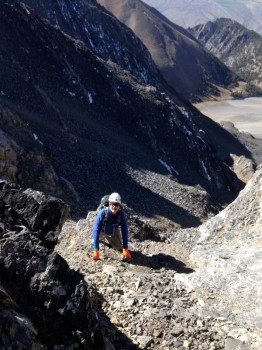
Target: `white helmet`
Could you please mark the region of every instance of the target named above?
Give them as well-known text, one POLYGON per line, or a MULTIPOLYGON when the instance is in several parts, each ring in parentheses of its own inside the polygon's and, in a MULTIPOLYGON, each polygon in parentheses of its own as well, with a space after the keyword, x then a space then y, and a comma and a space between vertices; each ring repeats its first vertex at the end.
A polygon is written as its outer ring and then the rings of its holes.
POLYGON ((112 193, 109 197, 109 202, 116 203, 117 203, 121 204, 121 196, 117 193, 112 193))

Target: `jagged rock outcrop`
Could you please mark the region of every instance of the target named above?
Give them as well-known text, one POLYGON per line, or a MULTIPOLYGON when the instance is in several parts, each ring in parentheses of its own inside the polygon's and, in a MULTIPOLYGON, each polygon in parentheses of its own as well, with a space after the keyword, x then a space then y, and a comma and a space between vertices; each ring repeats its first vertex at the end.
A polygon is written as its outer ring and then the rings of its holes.
POLYGON ((14 140, 7 135, 4 131, 0 129, 0 172, 6 176, 8 180, 16 181, 17 167, 18 160, 17 159, 19 155, 20 151, 19 147, 14 140))
MULTIPOLYGON (((107 321, 99 311, 95 302, 95 291, 92 286, 87 284, 81 274, 70 269, 66 261, 53 249, 56 245, 61 228, 67 217, 69 209, 61 200, 31 190, 21 191, 17 186, 1 181, 0 200, 0 321, 0 347, 4 349, 59 349, 64 348, 93 350, 114 348, 107 338, 106 330, 102 330, 107 321)), ((118 333, 113 328, 108 321, 108 328, 113 335, 118 333)))
MULTIPOLYGON (((196 230, 184 230, 185 241, 191 250, 190 261, 196 273, 181 278, 186 285, 196 291, 199 296, 199 301, 193 312, 198 315, 204 315, 229 320, 237 325, 233 331, 228 335, 235 339, 235 346, 247 349, 260 349, 262 342, 261 294, 262 296, 261 268, 262 258, 261 254, 262 194, 262 170, 261 165, 254 175, 241 192, 235 201, 217 215, 206 222, 196 230)), ((228 341, 227 349, 231 349, 232 344, 228 341)))
MULTIPOLYGON (((252 156, 250 157, 244 153, 240 154, 241 153, 235 153, 232 147, 231 149, 231 153, 236 154, 238 155, 236 156, 245 156, 245 158, 250 159, 257 165, 261 164, 262 162, 262 156, 261 152, 262 146, 262 139, 258 138, 256 138, 251 134, 248 132, 243 132, 239 131, 233 123, 229 121, 221 121, 220 124, 224 128, 237 139, 238 139, 241 144, 246 148, 250 150, 252 154, 252 156)), ((230 156, 229 152, 228 152, 226 157, 230 156)), ((226 139, 225 142, 227 142, 226 139)))
POLYGON ((262 36, 253 31, 249 30, 238 23, 227 18, 220 18, 213 22, 208 22, 204 24, 189 28, 189 32, 202 43, 205 47, 207 49, 216 56, 244 80, 257 86, 262 88, 262 36))
POLYGON ((246 183, 253 177, 255 170, 255 166, 254 162, 250 159, 245 158, 247 157, 241 156, 239 157, 232 154, 230 156, 232 160, 233 165, 233 169, 234 173, 238 176, 239 179, 245 183, 246 183))

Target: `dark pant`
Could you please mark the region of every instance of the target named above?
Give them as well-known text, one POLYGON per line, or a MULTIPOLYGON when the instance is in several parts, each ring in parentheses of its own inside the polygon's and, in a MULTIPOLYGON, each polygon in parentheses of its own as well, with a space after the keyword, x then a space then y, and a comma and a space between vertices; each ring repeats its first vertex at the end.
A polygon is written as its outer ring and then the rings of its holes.
POLYGON ((112 235, 108 235, 101 232, 100 235, 100 241, 104 241, 105 240, 111 245, 113 249, 120 251, 122 251, 123 244, 122 243, 122 238, 120 232, 117 232, 112 235))

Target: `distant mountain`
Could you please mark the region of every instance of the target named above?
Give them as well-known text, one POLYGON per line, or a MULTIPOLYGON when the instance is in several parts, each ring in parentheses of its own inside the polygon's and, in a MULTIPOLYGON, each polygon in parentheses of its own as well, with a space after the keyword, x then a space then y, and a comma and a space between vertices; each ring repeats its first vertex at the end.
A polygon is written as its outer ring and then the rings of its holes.
POLYGON ((196 37, 207 49, 215 55, 229 67, 249 83, 262 87, 262 36, 254 32, 247 29, 238 23, 232 20, 224 18, 220 18, 213 22, 209 22, 189 29, 190 33, 196 37))
POLYGON ((136 211, 149 217, 160 216, 173 220, 183 226, 195 226, 204 217, 234 197, 235 179, 228 165, 223 162, 229 153, 251 157, 250 152, 220 126, 202 115, 164 82, 147 50, 134 33, 96 2, 84 1, 59 0, 31 2, 31 7, 23 2, 7 0, 0 2, 0 65, 5 68, 0 70, 0 163, 1 177, 27 187, 60 197, 70 203, 74 214, 83 217, 88 209, 93 211, 102 195, 118 190, 131 207, 136 207, 136 211), (83 37, 79 40, 77 28, 84 28, 83 37), (228 149, 221 147, 220 139, 227 140, 228 149))
POLYGON ((222 0, 174 0, 144 0, 145 3, 155 8, 173 22, 185 28, 191 27, 211 21, 221 17, 233 19, 243 25, 247 28, 256 32, 262 34, 262 4, 260 0, 251 0, 247 1, 243 0, 230 0, 226 1, 222 0))
POLYGON ((208 52, 184 29, 172 23, 159 12, 146 5, 141 0, 98 0, 99 3, 104 6, 118 18, 122 22, 132 29, 137 36, 141 39, 151 53, 152 57, 168 83, 181 94, 192 101, 195 101, 204 96, 217 95, 218 93, 216 86, 228 87, 236 82, 236 76, 219 60, 208 52))

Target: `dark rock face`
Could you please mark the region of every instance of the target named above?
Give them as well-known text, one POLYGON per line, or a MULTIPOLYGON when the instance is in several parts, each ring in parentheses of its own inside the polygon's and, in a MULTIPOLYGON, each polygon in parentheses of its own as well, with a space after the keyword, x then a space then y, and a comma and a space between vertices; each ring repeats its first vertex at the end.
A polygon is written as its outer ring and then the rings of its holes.
POLYGON ((0 191, 1 239, 0 264, 1 278, 1 304, 0 308, 1 318, 1 346, 14 348, 20 344, 20 348, 30 348, 34 345, 41 344, 51 348, 56 345, 63 346, 68 346, 74 343, 83 344, 82 348, 91 349, 96 348, 91 338, 91 329, 95 321, 92 312, 92 301, 83 278, 77 273, 69 268, 66 262, 52 249, 57 242, 58 235, 68 212, 68 207, 60 200, 48 197, 30 190, 24 192, 18 189, 3 189, 4 182, 0 191))
POLYGON ((208 22, 202 25, 198 25, 192 28, 189 28, 190 33, 196 37, 207 49, 215 55, 223 62, 240 76, 248 82, 261 87, 262 79, 262 37, 253 31, 249 30, 238 23, 232 20, 225 18, 220 18, 213 22, 208 22))
POLYGON ((98 5, 96 1, 80 0, 76 2, 71 0, 53 1, 54 0, 43 1, 25 0, 24 3, 28 5, 43 17, 48 19, 53 24, 60 27, 62 31, 74 38, 83 42, 92 50, 94 54, 106 61, 112 61, 124 69, 128 70, 142 82, 154 85, 158 84, 160 76, 149 52, 139 39, 125 26, 118 21, 108 12, 102 7, 98 5))
POLYGON ((8 225, 20 225, 21 228, 25 227, 34 232, 34 235, 45 243, 48 247, 53 248, 57 242, 57 238, 63 224, 68 214, 69 210, 62 201, 52 197, 46 200, 44 195, 41 193, 31 191, 30 189, 23 192, 11 189, 9 190, 4 189, 0 194, 0 199, 4 205, 4 217, 8 212, 8 225))
MULTIPOLYGON (((67 217, 69 209, 67 205, 60 200, 31 190, 22 191, 17 185, 1 181, 0 186, 0 326, 0 349, 40 349, 44 350, 67 349, 101 350, 122 348, 136 350, 136 346, 112 324, 101 308, 102 297, 91 283, 86 281, 83 275, 76 270, 69 268, 68 263, 53 249, 58 242, 58 236, 67 217)), ((71 238, 73 243, 74 239, 72 234, 71 238)))

